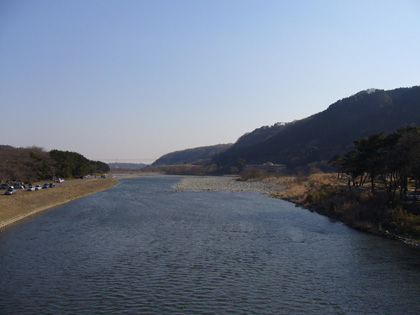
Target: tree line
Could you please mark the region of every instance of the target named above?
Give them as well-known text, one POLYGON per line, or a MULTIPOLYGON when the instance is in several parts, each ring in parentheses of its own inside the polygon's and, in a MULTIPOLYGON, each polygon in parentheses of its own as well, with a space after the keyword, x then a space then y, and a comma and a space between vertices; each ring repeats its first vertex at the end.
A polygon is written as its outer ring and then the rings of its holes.
POLYGON ((105 163, 100 161, 95 161, 89 160, 79 153, 66 151, 52 150, 50 154, 55 163, 54 165, 55 167, 56 176, 66 178, 72 177, 75 178, 81 177, 88 174, 101 173, 109 172, 110 170, 109 166, 105 163))
POLYGON ((349 179, 348 183, 349 187, 362 185, 369 181, 372 193, 374 193, 380 188, 386 191, 389 195, 390 200, 394 200, 398 190, 400 199, 405 199, 408 191, 408 185, 410 181, 414 183, 414 190, 416 194, 419 189, 420 177, 420 127, 416 126, 409 126, 404 128, 400 128, 396 131, 390 134, 376 133, 364 138, 354 140, 354 148, 343 156, 337 155, 329 162, 337 167, 340 172, 348 175, 349 179))
POLYGON ((76 178, 95 173, 104 173, 110 171, 109 167, 106 163, 98 161, 92 161, 87 159, 81 154, 74 152, 54 150, 48 152, 43 149, 38 147, 18 148, 11 147, 4 150, 0 150, 0 181, 29 182, 37 181, 47 179, 54 177, 71 178, 76 178))

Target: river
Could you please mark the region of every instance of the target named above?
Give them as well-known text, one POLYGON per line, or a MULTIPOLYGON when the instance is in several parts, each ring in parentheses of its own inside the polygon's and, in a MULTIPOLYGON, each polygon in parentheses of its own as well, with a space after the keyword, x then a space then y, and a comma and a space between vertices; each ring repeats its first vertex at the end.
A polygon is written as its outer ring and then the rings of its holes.
POLYGON ((122 180, 120 184, 106 191, 89 196, 45 212, 0 233, 0 314, 311 314, 420 314, 420 251, 396 242, 353 230, 342 224, 284 201, 270 198, 254 192, 206 191, 177 191, 174 186, 181 178, 161 176, 122 180))

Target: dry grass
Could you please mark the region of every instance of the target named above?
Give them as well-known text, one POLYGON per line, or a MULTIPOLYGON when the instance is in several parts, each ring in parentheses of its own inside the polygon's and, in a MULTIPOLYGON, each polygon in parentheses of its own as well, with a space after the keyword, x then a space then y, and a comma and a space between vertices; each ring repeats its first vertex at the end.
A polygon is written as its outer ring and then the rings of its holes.
POLYGON ((27 192, 23 192, 10 196, 0 195, 0 229, 24 219, 39 212, 68 202, 94 193, 108 189, 118 183, 118 181, 110 177, 106 178, 107 179, 100 178, 62 187, 58 187, 51 189, 43 189, 39 191, 27 192))
POLYGON ((282 185, 286 186, 286 189, 278 192, 277 197, 282 198, 290 199, 294 201, 302 201, 306 196, 308 192, 319 189, 323 186, 337 184, 337 178, 336 174, 326 173, 316 173, 306 176, 286 176, 277 178, 277 181, 282 185))
POLYGON ((420 216, 410 213, 403 209, 401 204, 396 203, 396 207, 389 206, 387 202, 388 198, 387 194, 383 192, 374 194, 364 187, 349 189, 346 184, 337 180, 336 174, 320 173, 316 173, 306 176, 289 176, 278 178, 278 182, 287 187, 285 190, 278 192, 277 197, 286 199, 314 210, 319 213, 343 222, 357 229, 372 232, 405 241, 411 239, 410 244, 420 248, 419 242, 412 239, 420 240, 420 216))

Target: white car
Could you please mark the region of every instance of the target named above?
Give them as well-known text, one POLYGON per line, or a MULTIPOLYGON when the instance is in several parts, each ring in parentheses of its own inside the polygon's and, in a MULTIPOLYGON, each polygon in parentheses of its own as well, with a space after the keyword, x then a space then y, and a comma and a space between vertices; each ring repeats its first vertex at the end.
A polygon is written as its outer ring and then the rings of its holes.
POLYGON ((40 185, 36 185, 35 188, 35 190, 41 190, 42 188, 42 186, 40 185))
POLYGON ((16 190, 12 189, 14 188, 9 188, 5 193, 5 195, 11 195, 16 193, 16 190))
POLYGON ((27 189, 27 191, 35 191, 35 186, 31 185, 29 185, 27 189))

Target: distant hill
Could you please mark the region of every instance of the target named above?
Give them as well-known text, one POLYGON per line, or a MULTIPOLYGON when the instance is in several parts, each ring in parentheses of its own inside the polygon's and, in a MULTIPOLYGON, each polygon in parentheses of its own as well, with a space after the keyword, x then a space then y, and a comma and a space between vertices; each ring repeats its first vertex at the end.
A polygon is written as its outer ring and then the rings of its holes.
POLYGON ((139 163, 122 163, 116 162, 114 163, 108 163, 109 166, 111 170, 124 169, 136 170, 144 168, 148 166, 147 164, 139 163))
POLYGON ((392 132, 399 128, 409 125, 420 125, 420 86, 409 88, 401 88, 389 91, 373 89, 366 90, 338 101, 331 105, 324 111, 304 119, 289 123, 260 128, 241 137, 231 148, 217 156, 213 162, 227 168, 240 159, 244 160, 248 164, 259 164, 269 161, 274 163, 283 164, 290 168, 306 165, 310 163, 328 160, 337 154, 342 154, 353 148, 353 140, 383 131, 387 133, 392 132))
POLYGON ((217 155, 229 149, 233 144, 217 144, 219 145, 207 146, 201 147, 172 152, 164 155, 154 162, 151 166, 168 165, 191 164, 199 165, 208 163, 213 158, 217 155))

